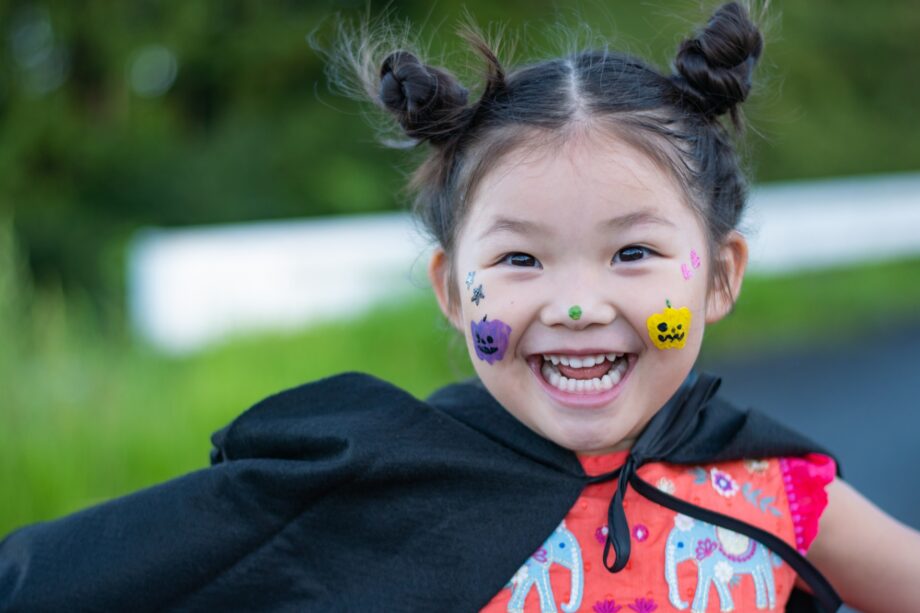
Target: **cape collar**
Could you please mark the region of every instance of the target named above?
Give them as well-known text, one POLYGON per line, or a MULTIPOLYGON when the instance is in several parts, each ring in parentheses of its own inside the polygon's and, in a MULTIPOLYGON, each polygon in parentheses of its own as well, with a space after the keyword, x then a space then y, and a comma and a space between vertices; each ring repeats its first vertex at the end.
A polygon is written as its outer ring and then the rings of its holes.
POLYGON ((541 437, 508 413, 491 395, 478 379, 443 388, 429 398, 429 403, 443 410, 489 437, 531 459, 584 479, 586 484, 619 478, 617 488, 608 509, 608 535, 604 553, 604 562, 610 572, 617 572, 624 568, 630 556, 630 536, 628 522, 622 505, 625 493, 638 468, 647 461, 666 459, 696 437, 701 413, 720 386, 720 378, 691 372, 679 388, 643 429, 621 467, 613 471, 588 478, 575 453, 541 437), (607 561, 612 549, 615 557, 612 564, 607 561))
MULTIPOLYGON (((433 393, 427 402, 486 436, 530 459, 567 473, 588 479, 574 452, 560 446, 536 433, 505 410, 477 378, 447 386, 433 393)), ((720 385, 720 379, 710 375, 691 372, 676 392, 646 425, 630 452, 634 462, 640 465, 648 461, 666 460, 698 435, 698 426, 702 413, 720 385)), ((596 476, 592 481, 604 480, 596 476)))

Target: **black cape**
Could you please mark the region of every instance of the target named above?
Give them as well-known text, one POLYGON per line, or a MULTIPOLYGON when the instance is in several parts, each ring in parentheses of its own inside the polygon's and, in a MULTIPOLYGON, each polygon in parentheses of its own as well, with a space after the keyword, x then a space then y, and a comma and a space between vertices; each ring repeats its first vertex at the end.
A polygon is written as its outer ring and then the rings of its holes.
POLYGON ((0 541, 0 611, 107 611, 200 610, 281 611, 475 611, 487 604, 562 520, 587 484, 607 478, 620 478, 611 508, 607 568, 622 567, 629 555, 628 527, 619 502, 626 487, 678 511, 755 537, 788 561, 817 593, 815 599, 797 592, 789 610, 835 610, 841 603, 829 585, 795 550, 770 534, 664 494, 638 477, 634 470, 645 462, 658 460, 689 464, 743 458, 799 455, 824 449, 757 412, 740 412, 714 396, 719 380, 694 374, 646 427, 622 468, 600 478, 587 478, 575 454, 539 436, 507 413, 478 381, 449 385, 422 402, 395 386, 364 374, 347 373, 285 391, 259 402, 213 436, 212 466, 57 520, 21 528, 0 541))

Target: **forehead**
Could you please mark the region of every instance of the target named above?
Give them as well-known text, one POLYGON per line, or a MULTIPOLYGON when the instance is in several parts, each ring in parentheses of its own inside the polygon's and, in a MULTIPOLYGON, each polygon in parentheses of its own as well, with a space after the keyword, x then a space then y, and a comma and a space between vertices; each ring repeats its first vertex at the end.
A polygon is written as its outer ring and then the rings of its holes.
POLYGON ((520 147, 510 152, 482 179, 470 211, 465 234, 475 236, 498 228, 522 232, 529 226, 541 225, 555 228, 576 227, 594 232, 601 232, 631 225, 662 222, 677 226, 695 222, 695 217, 670 173, 662 169, 644 153, 621 140, 608 136, 601 137, 582 136, 569 139, 559 146, 545 145, 535 148, 520 147), (509 219, 524 223, 508 224, 509 219))

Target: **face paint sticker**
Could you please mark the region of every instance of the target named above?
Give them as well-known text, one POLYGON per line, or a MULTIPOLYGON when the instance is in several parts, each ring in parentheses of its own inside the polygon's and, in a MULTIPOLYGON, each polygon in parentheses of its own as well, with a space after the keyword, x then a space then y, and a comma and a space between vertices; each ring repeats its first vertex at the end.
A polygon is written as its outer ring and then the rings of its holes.
POLYGON ((650 338, 657 348, 662 350, 669 349, 682 349, 686 342, 686 336, 690 328, 692 317, 691 311, 686 306, 678 309, 672 308, 670 302, 666 300, 666 307, 663 312, 652 314, 647 321, 647 327, 650 338))
POLYGON ((468 290, 470 289, 474 281, 475 277, 475 271, 470 271, 467 275, 465 283, 468 290))
POLYGON ((579 320, 582 314, 582 310, 579 305, 575 305, 570 307, 568 311, 568 316, 573 320, 579 320))
POLYGON ((698 269, 701 265, 701 260, 694 248, 690 250, 690 267, 685 263, 681 263, 681 269, 682 275, 685 280, 689 280, 693 275, 692 270, 698 269))
POLYGON ((697 269, 701 266, 701 261, 696 251, 691 248, 690 256, 691 264, 693 269, 697 269))
POLYGON ((483 291, 483 286, 480 284, 473 292, 471 300, 473 302, 479 307, 480 300, 484 299, 485 295, 483 291))
POLYGON ((471 321, 471 329, 475 350, 478 358, 491 364, 502 359, 508 346, 508 342, 511 331, 511 327, 499 320, 488 321, 486 316, 479 322, 471 321))

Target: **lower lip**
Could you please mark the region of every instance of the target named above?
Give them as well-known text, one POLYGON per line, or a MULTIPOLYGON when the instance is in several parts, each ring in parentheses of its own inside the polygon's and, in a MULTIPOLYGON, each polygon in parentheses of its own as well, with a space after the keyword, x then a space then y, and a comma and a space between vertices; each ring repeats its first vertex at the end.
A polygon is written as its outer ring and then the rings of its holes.
POLYGON ((536 356, 529 361, 532 372, 548 395, 560 404, 568 407, 589 409, 603 407, 617 398, 620 394, 633 369, 636 359, 636 355, 628 355, 628 368, 618 383, 610 389, 592 393, 574 393, 561 390, 552 385, 543 378, 541 371, 543 361, 540 356, 536 356))

